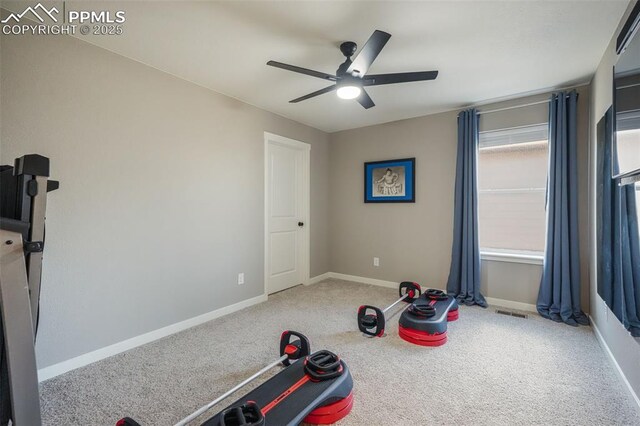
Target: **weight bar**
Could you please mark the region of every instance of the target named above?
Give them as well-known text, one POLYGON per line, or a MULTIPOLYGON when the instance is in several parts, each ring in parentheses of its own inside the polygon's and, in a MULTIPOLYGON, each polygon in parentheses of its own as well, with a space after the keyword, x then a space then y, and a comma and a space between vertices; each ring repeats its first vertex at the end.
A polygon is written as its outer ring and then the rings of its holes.
POLYGON ((390 305, 383 309, 370 305, 363 305, 359 307, 357 317, 359 330, 368 336, 381 337, 384 333, 386 323, 385 320, 385 313, 399 303, 403 301, 411 303, 421 295, 421 288, 419 284, 412 282, 402 282, 399 286, 399 298, 390 305))
MULTIPOLYGON (((279 364, 283 364, 285 367, 290 365, 291 361, 306 357, 310 354, 310 343, 307 337, 300 333, 287 330, 282 333, 280 340, 280 352, 281 356, 251 376, 227 391, 209 403, 203 406, 175 424, 175 426, 183 426, 188 424, 195 419, 229 396, 256 379, 279 364), (299 340, 292 341, 295 337, 299 340)), ((255 407, 246 406, 243 412, 249 417, 251 417, 255 407)), ((229 413, 229 419, 242 413, 235 412, 229 413)), ((122 423, 127 425, 131 423, 122 423)))

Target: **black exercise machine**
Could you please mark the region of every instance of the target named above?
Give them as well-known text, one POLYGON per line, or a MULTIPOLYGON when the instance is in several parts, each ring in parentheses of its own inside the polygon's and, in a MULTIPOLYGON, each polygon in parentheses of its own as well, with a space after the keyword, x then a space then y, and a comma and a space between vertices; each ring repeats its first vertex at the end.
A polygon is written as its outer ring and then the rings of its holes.
POLYGON ((383 309, 370 305, 363 305, 359 307, 357 315, 358 327, 361 332, 369 336, 380 337, 384 335, 385 327, 386 326, 385 313, 397 304, 403 301, 407 303, 411 303, 421 295, 421 288, 419 284, 412 282, 402 282, 399 286, 399 298, 390 305, 383 309))
MULTIPOLYGON (((323 350, 310 354, 310 345, 308 339, 302 334, 286 330, 281 336, 280 349, 280 357, 217 398, 178 422, 175 426, 185 426, 226 398, 281 363, 287 367, 261 385, 204 422, 202 426, 238 426, 243 425, 270 426, 298 425, 302 422, 312 424, 331 424, 346 416, 351 410, 353 402, 352 392, 353 382, 347 366, 338 356, 331 352, 323 350)), ((116 422, 116 426, 141 426, 128 416, 116 422)))
POLYGON ((59 182, 49 180, 49 158, 33 154, 16 159, 14 166, 0 166, 0 303, 2 335, 0 342, 0 424, 4 426, 10 423, 14 426, 40 426, 41 421, 37 371, 34 346, 39 314, 39 302, 45 230, 45 217, 47 193, 58 188, 59 182))

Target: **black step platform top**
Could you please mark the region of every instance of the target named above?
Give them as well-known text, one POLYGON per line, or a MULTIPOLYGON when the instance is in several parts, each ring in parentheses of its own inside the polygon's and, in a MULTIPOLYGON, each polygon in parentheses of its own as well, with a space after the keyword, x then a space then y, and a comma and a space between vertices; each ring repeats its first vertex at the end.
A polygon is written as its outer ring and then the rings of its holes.
POLYGON ((228 408, 243 405, 250 401, 258 405, 263 411, 266 426, 298 425, 316 408, 338 401, 349 396, 353 387, 353 381, 347 366, 344 362, 340 361, 343 368, 343 374, 331 379, 317 382, 311 381, 305 372, 304 360, 299 360, 279 373, 220 412, 203 423, 203 426, 219 426, 221 422, 221 413, 228 408))
POLYGON ((458 305, 456 299, 450 295, 444 300, 433 300, 429 299, 426 292, 413 302, 414 305, 421 305, 430 304, 435 310, 435 315, 428 317, 420 317, 412 314, 408 309, 404 311, 400 317, 399 322, 400 326, 406 328, 420 331, 432 334, 440 334, 446 332, 447 328, 447 318, 449 311, 458 309, 458 305))

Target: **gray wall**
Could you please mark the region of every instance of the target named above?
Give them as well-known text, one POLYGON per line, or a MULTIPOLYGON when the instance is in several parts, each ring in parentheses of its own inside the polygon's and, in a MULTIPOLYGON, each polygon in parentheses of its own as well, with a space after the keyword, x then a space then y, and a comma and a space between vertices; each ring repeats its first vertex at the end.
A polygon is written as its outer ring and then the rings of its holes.
MULTIPOLYGON (((390 281, 413 280, 437 288, 445 288, 450 266, 452 234, 453 194, 455 175, 457 140, 457 110, 433 115, 340 132, 331 134, 331 178, 330 237, 331 271, 340 273, 390 281), (416 156, 416 204, 363 204, 363 162, 416 156), (380 267, 373 267, 373 256, 380 257, 380 267)), ((483 260, 482 288, 486 296, 535 305, 541 274, 541 265, 522 264, 483 260)), ((578 125, 580 182, 585 182, 580 186, 579 202, 581 207, 580 224, 582 235, 588 235, 588 170, 589 90, 587 86, 578 87, 579 96, 578 125)), ((548 120, 548 110, 546 104, 483 115, 481 119, 481 130, 487 130, 541 123, 548 120)), ((585 311, 589 308, 588 238, 581 238, 583 292, 582 300, 585 311)), ((548 99, 549 95, 545 94, 481 106, 480 110, 490 110, 548 99)))
POLYGON ((453 197, 452 187, 455 176, 456 136, 456 111, 339 132, 332 134, 331 165, 330 241, 331 271, 340 273, 392 281, 414 280, 425 285, 442 288, 447 277, 451 253, 453 197), (416 157, 416 204, 364 204, 363 199, 363 162, 405 157, 416 157), (380 267, 373 267, 373 256, 380 257, 380 267))
POLYGON ((9 163, 22 154, 36 152, 51 158, 53 177, 60 180, 61 188, 49 196, 46 249, 42 289, 41 320, 37 348, 40 369, 78 355, 262 294, 263 284, 263 130, 311 143, 311 226, 312 232, 311 277, 328 271, 328 195, 329 135, 210 91, 68 36, 1 36, 1 162, 9 163), (236 284, 238 272, 247 274, 243 287, 236 284))
MULTIPOLYGON (((636 394, 640 397, 640 339, 634 339, 624 328, 618 319, 607 307, 597 292, 597 246, 595 213, 596 215, 596 171, 597 123, 612 103, 612 84, 613 78, 612 69, 617 59, 615 51, 615 44, 616 32, 601 61, 592 82, 591 121, 591 138, 590 147, 591 155, 590 168, 591 172, 590 187, 591 200, 589 208, 591 217, 590 238, 590 267, 591 316, 606 343, 636 394)), ((620 25, 619 29, 623 24, 634 3, 632 2, 620 25)))

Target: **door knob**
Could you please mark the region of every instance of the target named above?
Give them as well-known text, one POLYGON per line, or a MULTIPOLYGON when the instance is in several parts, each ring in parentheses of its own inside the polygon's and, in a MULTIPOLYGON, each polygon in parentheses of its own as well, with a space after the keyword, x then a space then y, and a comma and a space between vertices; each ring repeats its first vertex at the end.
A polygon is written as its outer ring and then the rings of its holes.
POLYGON ((298 222, 298 226, 301 227, 305 226, 304 225, 304 222, 298 222))

